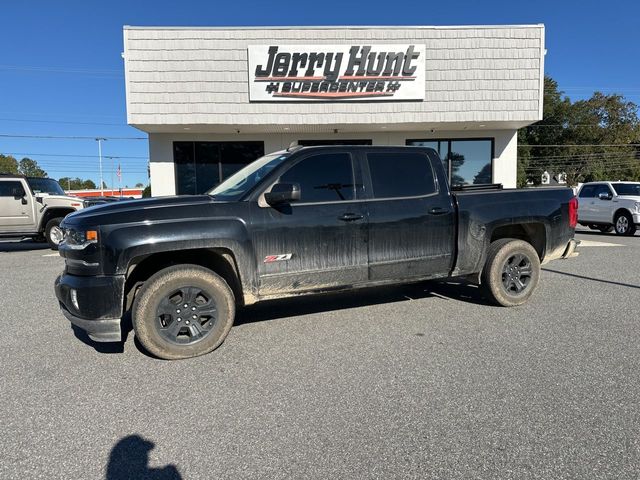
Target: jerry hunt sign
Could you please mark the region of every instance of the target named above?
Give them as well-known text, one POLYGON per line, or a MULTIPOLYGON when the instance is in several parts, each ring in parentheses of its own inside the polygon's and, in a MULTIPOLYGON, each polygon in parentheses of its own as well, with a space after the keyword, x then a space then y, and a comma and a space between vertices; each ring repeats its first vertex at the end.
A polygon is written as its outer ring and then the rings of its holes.
POLYGON ((322 45, 248 46, 250 101, 332 101, 425 100, 425 45, 322 45))

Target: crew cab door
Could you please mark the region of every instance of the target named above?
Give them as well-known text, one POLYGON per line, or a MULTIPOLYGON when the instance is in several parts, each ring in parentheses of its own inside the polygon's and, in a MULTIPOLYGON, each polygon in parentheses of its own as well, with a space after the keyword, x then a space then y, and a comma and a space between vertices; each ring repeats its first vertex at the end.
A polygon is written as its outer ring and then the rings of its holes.
POLYGON ((368 240, 369 280, 391 280, 447 275, 452 266, 455 241, 455 210, 440 164, 434 167, 435 162, 441 162, 434 154, 432 159, 426 151, 390 150, 364 151, 363 167, 369 214, 368 240))
POLYGON ((14 179, 4 179, 0 178, 0 232, 10 233, 13 232, 30 232, 35 229, 35 225, 33 209, 33 197, 26 191, 21 181, 14 179))
POLYGON ((597 185, 589 184, 582 187, 579 193, 579 207, 578 211, 579 221, 585 223, 597 221, 595 217, 594 209, 595 197, 595 192, 597 185))
POLYGON ((266 296, 350 285, 367 280, 366 213, 364 201, 359 196, 362 185, 356 163, 348 150, 332 150, 325 153, 312 152, 295 161, 279 178, 276 183, 296 184, 300 190, 300 200, 275 207, 265 204, 263 196, 254 206, 251 234, 256 255, 259 295, 266 296))
POLYGON ((609 223, 613 221, 613 210, 614 206, 612 201, 614 194, 610 187, 606 184, 598 184, 595 189, 593 202, 591 207, 593 220, 598 222, 609 223), (607 194, 609 199, 601 199, 599 194, 607 194))

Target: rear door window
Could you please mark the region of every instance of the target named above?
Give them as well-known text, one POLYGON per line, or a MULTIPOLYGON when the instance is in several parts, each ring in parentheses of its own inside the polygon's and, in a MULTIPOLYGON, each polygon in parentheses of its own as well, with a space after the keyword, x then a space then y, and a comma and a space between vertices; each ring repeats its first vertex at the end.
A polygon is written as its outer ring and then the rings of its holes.
POLYGON ((366 154, 374 198, 392 198, 411 197, 428 195, 436 192, 436 188, 434 175, 429 158, 423 152, 372 152, 366 154))

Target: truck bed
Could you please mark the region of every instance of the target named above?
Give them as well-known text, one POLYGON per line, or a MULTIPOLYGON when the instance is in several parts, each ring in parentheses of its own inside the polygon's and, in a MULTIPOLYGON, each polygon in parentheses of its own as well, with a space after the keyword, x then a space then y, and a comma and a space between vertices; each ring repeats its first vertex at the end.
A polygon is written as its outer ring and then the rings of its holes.
MULTIPOLYGON (((458 214, 457 251, 452 276, 465 275, 481 271, 491 237, 496 234, 497 229, 508 230, 510 225, 525 224, 532 230, 539 233, 541 243, 539 252, 544 262, 561 256, 566 244, 573 236, 573 230, 569 226, 569 201, 574 195, 572 189, 565 187, 552 188, 504 189, 499 188, 476 191, 470 190, 453 192, 458 214)), ((520 228, 513 228, 513 235, 516 239, 522 233, 520 228)))

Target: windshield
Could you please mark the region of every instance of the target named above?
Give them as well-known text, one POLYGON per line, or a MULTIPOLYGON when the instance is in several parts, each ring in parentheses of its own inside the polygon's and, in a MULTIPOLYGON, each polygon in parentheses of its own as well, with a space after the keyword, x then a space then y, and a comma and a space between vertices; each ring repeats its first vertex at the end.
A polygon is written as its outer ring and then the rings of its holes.
POLYGON ((612 185, 618 195, 640 196, 640 184, 626 183, 620 183, 616 184, 612 184, 612 185))
POLYGON ((53 195, 65 195, 65 192, 57 181, 52 179, 46 178, 27 178, 27 182, 28 182, 34 194, 43 193, 47 193, 53 195))
POLYGON ((260 158, 238 171, 207 193, 219 200, 232 201, 238 200, 256 185, 275 168, 283 162, 289 155, 281 153, 273 153, 260 158))

